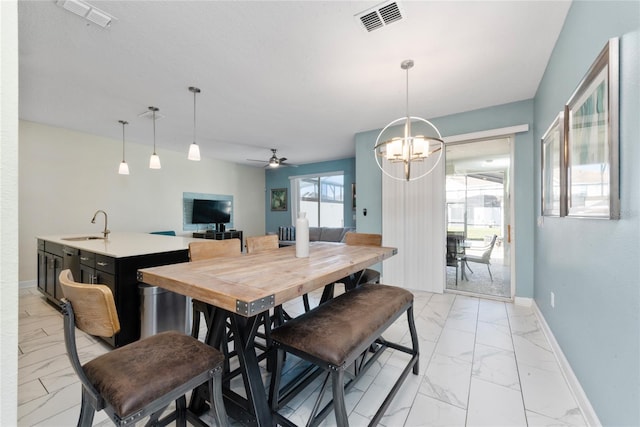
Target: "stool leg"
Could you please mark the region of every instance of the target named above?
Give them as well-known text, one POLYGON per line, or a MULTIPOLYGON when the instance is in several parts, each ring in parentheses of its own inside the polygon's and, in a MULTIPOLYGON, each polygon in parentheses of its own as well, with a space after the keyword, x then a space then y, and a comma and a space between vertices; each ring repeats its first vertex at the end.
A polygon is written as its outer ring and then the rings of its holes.
POLYGON ((342 369, 338 369, 331 372, 333 393, 333 403, 336 421, 338 427, 348 427, 348 420, 344 398, 344 372, 342 369))
POLYGON ((83 387, 82 390, 82 394, 81 407, 80 414, 78 422, 78 427, 88 427, 92 426, 94 417, 95 411, 90 402, 90 396, 88 391, 83 387))
POLYGON ((187 423, 186 406, 186 399, 184 395, 178 398, 175 402, 176 404, 176 427, 186 427, 187 423))
POLYGON ((228 420, 222 394, 222 371, 220 367, 214 370, 213 376, 209 379, 209 393, 211 397, 212 407, 217 425, 220 427, 224 427, 228 426, 228 420))
POLYGON ((413 367, 413 374, 418 375, 419 371, 419 345, 418 338, 415 326, 413 312, 413 305, 411 305, 407 311, 408 324, 412 341, 412 348, 414 353, 418 358, 415 363, 413 367))

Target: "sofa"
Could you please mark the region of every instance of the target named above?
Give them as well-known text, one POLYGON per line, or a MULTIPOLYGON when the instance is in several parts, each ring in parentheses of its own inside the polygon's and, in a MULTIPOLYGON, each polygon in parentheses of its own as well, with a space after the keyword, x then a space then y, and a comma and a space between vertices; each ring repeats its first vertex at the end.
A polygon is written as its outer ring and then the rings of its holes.
MULTIPOLYGON (((345 234, 350 231, 355 231, 353 227, 309 227, 309 241, 343 242, 345 234)), ((295 245, 295 227, 279 227, 279 242, 280 246, 295 245)))

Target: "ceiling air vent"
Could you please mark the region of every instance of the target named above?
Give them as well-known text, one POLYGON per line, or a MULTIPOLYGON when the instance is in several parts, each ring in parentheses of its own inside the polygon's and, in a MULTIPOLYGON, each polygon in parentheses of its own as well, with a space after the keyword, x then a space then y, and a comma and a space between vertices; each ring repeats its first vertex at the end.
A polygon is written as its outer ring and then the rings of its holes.
POLYGON ((394 1, 388 2, 388 1, 359 13, 355 15, 357 18, 368 32, 378 29, 397 21, 403 19, 403 12, 398 3, 394 1))

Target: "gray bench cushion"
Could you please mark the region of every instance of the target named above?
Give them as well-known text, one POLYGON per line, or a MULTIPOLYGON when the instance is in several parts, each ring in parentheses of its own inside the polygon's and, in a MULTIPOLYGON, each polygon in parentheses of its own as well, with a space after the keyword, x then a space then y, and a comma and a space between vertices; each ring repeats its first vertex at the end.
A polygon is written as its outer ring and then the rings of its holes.
POLYGON ((307 354, 336 366, 341 366, 357 355, 362 347, 366 347, 381 334, 389 321, 396 318, 408 309, 414 299, 412 293, 402 288, 385 285, 364 285, 354 290, 346 293, 315 308, 307 313, 289 321, 282 326, 272 331, 272 337, 275 342, 307 354))

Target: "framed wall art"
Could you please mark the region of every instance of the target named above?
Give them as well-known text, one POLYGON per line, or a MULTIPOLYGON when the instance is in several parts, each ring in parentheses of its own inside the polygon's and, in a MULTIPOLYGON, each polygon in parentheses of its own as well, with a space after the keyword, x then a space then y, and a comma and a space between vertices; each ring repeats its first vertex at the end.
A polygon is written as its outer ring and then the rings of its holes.
POLYGON ((271 189, 271 198, 270 196, 271 211, 288 211, 288 205, 287 188, 279 188, 277 189, 271 189))
POLYGON ((542 161, 541 174, 542 179, 541 186, 541 212, 543 216, 565 216, 567 211, 566 196, 566 166, 564 120, 564 113, 560 112, 543 136, 541 142, 541 157, 542 161))
POLYGON ((619 180, 619 42, 617 37, 609 40, 565 106, 565 136, 567 147, 567 215, 577 217, 617 219, 620 217, 619 180))

